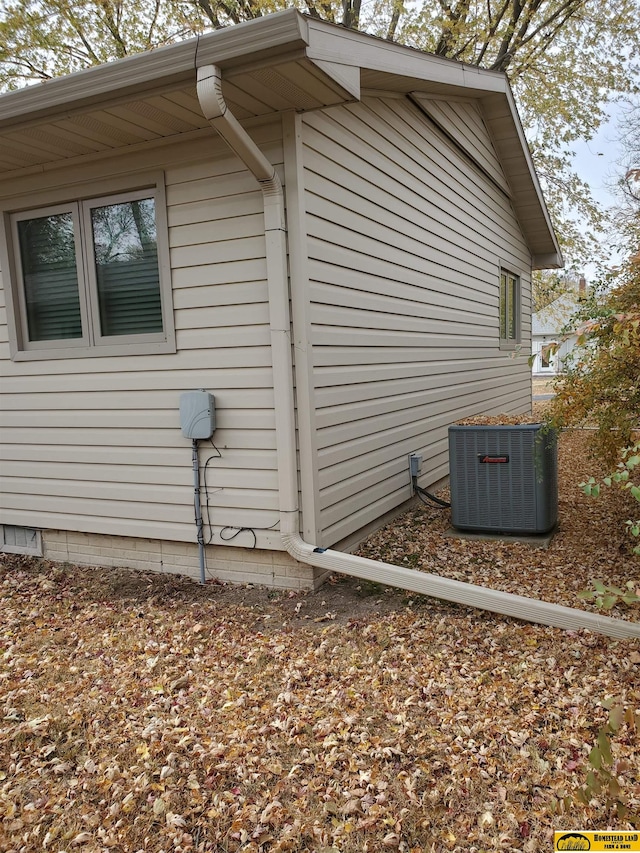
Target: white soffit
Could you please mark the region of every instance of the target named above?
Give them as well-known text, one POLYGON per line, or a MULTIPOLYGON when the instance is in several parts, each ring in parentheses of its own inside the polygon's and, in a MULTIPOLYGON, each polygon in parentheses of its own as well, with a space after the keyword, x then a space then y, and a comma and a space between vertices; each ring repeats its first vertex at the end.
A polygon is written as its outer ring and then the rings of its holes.
POLYGON ((316 60, 314 64, 328 76, 332 78, 344 91, 351 95, 353 99, 359 100, 361 92, 360 79, 360 71, 359 67, 350 66, 343 63, 329 62, 322 60, 316 60))

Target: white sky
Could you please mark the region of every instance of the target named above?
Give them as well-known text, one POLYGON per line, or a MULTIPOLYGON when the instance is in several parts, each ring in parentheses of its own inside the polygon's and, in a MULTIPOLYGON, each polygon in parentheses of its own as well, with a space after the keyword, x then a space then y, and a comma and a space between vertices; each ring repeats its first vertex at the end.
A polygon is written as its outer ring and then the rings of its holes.
MULTIPOLYGON (((576 153, 574 165, 578 175, 590 185, 594 198, 605 207, 610 207, 617 202, 613 185, 620 176, 621 168, 619 161, 622 155, 618 140, 617 122, 620 112, 616 104, 610 104, 607 109, 610 116, 609 121, 603 124, 593 139, 588 142, 574 143, 572 147, 576 153)), ((589 281, 593 279, 596 273, 595 266, 588 265, 583 271, 589 281)), ((615 264, 620 261, 620 256, 613 252, 609 263, 615 264)))
POLYGON ((610 187, 619 175, 620 167, 616 162, 621 155, 617 140, 617 111, 615 105, 611 105, 608 110, 611 116, 610 120, 600 128, 594 139, 588 142, 575 143, 573 147, 576 152, 575 165, 580 176, 589 183, 596 199, 607 205, 611 204, 615 201, 615 197, 612 193, 610 187))

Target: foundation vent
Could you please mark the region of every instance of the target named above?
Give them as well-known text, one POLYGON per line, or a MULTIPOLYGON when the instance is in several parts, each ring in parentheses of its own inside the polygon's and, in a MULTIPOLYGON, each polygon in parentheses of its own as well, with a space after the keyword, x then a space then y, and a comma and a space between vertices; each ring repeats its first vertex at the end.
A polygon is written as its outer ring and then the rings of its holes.
POLYGON ((40 531, 36 529, 25 527, 9 525, 0 525, 0 551, 7 553, 11 553, 38 556, 42 556, 42 541, 40 531))

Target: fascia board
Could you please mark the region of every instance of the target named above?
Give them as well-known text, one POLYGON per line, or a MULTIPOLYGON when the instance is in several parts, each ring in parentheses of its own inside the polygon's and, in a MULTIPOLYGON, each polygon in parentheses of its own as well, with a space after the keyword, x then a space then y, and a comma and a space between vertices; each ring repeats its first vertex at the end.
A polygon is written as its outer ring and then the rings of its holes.
POLYGON ((483 113, 516 198, 521 200, 521 213, 534 206, 541 224, 543 223, 554 251, 547 253, 537 253, 534 258, 534 269, 559 268, 564 265, 562 254, 555 233, 529 149, 511 88, 505 75, 504 80, 504 92, 502 96, 487 96, 482 99, 483 113))
POLYGON ((296 9, 290 8, 267 16, 242 23, 201 36, 198 42, 195 66, 198 68, 211 64, 217 65, 226 70, 233 68, 235 63, 250 63, 252 57, 265 57, 307 48, 308 42, 308 22, 296 9))
POLYGON ((341 27, 313 19, 308 21, 309 44, 307 55, 309 59, 354 66, 366 71, 382 72, 408 78, 447 85, 466 91, 467 95, 505 91, 505 76, 498 72, 490 71, 433 55, 341 27))
POLYGON ((512 91, 506 80, 506 94, 518 139, 520 144, 520 148, 524 157, 531 180, 543 214, 553 241, 557 256, 560 260, 559 266, 563 266, 562 255, 556 237, 539 181, 517 109, 512 91))
POLYGON ((532 270, 560 269, 564 267, 564 260, 562 255, 559 250, 557 253, 538 254, 532 255, 532 270))

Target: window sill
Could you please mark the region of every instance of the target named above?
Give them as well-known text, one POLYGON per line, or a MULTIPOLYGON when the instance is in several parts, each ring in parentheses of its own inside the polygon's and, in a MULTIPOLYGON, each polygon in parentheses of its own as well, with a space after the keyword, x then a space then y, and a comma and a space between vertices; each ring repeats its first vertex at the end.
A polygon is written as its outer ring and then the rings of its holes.
POLYGON ((163 341, 155 343, 146 342, 137 344, 133 343, 118 345, 112 345, 85 347, 55 347, 27 350, 20 350, 12 353, 12 361, 32 361, 62 359, 129 356, 140 355, 151 355, 178 352, 174 341, 163 341))

